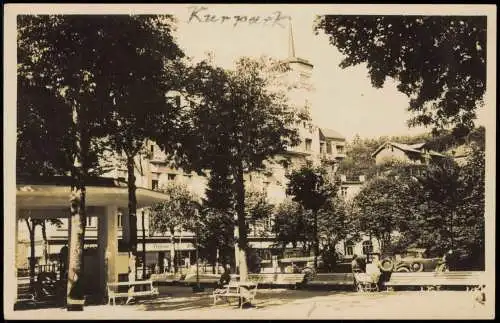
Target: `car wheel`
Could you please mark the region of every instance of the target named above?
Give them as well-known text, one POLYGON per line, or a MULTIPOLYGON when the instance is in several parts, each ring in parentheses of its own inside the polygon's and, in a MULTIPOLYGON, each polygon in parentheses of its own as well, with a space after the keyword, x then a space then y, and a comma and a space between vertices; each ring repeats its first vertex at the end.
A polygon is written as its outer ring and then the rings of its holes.
POLYGON ((393 268, 394 270, 394 265, 393 261, 390 258, 386 258, 381 261, 380 266, 381 270, 385 272, 392 272, 393 268))
POLYGON ((400 267, 396 269, 396 272, 411 272, 409 271, 411 270, 406 267, 400 267))
POLYGON ((414 262, 416 263, 412 263, 410 268, 411 268, 412 273, 413 272, 422 272, 424 268, 423 264, 422 263, 414 262))

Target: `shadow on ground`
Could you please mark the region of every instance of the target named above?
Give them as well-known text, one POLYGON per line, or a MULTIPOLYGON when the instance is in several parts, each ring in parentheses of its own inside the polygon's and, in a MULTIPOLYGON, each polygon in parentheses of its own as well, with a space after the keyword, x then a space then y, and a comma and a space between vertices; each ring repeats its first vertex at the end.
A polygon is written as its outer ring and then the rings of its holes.
MULTIPOLYGON (((238 300, 233 300, 229 303, 219 299, 214 307, 212 296, 213 288, 207 288, 204 292, 194 294, 190 287, 168 286, 161 286, 160 291, 160 295, 155 299, 141 300, 136 303, 140 309, 148 311, 165 311, 174 310, 178 311, 198 309, 223 308, 231 308, 238 309, 238 300)), ((280 289, 262 289, 257 292, 256 299, 252 302, 252 308, 267 309, 277 306, 294 303, 300 303, 302 300, 310 302, 313 297, 319 301, 323 298, 333 295, 342 295, 344 299, 349 296, 353 297, 351 301, 355 304, 358 300, 359 294, 354 292, 344 291, 317 291, 280 289)), ((383 297, 383 294, 371 294, 371 298, 376 298, 383 297)))

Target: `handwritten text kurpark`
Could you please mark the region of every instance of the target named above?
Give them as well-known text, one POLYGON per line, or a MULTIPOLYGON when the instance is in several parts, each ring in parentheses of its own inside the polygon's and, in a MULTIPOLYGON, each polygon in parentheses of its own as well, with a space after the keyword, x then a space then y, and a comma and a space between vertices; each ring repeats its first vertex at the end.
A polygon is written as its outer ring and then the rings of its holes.
POLYGON ((231 16, 227 15, 218 15, 214 13, 208 12, 208 7, 198 6, 189 7, 189 16, 188 23, 196 22, 197 23, 206 23, 231 24, 235 27, 240 24, 257 25, 266 25, 274 27, 275 26, 285 27, 284 22, 290 18, 290 16, 283 15, 281 11, 276 11, 268 15, 263 16, 253 15, 235 15, 231 16))

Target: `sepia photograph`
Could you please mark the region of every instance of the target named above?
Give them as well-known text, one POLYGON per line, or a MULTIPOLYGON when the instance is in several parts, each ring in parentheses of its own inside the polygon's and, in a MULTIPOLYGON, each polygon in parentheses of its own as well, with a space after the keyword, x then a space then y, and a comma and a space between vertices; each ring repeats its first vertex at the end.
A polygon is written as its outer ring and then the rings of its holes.
POLYGON ((5 4, 4 9, 4 319, 166 319, 229 320, 244 319, 495 319, 496 44, 496 5, 195 4, 5 4))

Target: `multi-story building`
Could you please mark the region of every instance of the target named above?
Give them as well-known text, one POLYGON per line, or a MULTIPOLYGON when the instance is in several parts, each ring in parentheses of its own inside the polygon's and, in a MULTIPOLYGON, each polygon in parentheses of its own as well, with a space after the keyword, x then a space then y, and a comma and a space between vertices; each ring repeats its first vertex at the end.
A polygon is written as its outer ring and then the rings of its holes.
MULTIPOLYGON (((323 164, 330 167, 332 174, 336 171, 338 164, 345 156, 345 138, 334 130, 316 127, 312 122, 304 122, 298 125, 301 141, 299 145, 289 148, 285 154, 276 157, 267 163, 265 171, 245 174, 245 184, 248 190, 259 190, 265 192, 269 201, 273 204, 277 204, 283 201, 286 197, 287 174, 292 170, 308 163, 315 165, 323 164), (285 165, 276 161, 285 158, 289 161, 285 165)), ((136 157, 136 186, 155 190, 160 189, 172 182, 184 184, 199 197, 203 197, 207 183, 207 178, 193 173, 187 173, 180 169, 170 167, 165 153, 154 142, 147 142, 147 154, 142 154, 136 157)), ((195 260, 194 233, 182 231, 175 232, 173 238, 170 233, 156 234, 149 230, 149 221, 147 211, 137 210, 138 246, 140 252, 145 245, 147 266, 153 266, 158 263, 162 267, 164 257, 170 258, 170 252, 172 248, 172 239, 174 239, 177 258, 187 265, 195 260)), ((296 84, 289 91, 289 102, 298 109, 311 110, 309 102, 313 89, 311 82, 313 66, 309 61, 296 57, 293 42, 293 35, 290 35, 291 49, 287 60, 291 69, 283 75, 284 79, 296 84)), ((61 227, 48 226, 47 232, 49 247, 49 254, 56 255, 67 240, 67 223, 64 218, 61 227)), ((249 237, 250 246, 261 251, 270 249, 274 241, 272 234, 262 235, 262 225, 259 229, 251 230, 249 237)), ((86 247, 91 248, 97 244, 97 218, 88 217, 85 235, 86 247)), ((114 168, 104 176, 125 181, 128 177, 124 160, 117 158, 114 164, 114 168)), ((126 219, 127 210, 122 208, 121 213, 117 216, 119 248, 122 244, 126 230, 122 230, 126 219)), ((269 228, 271 223, 267 223, 263 228, 269 228)))

